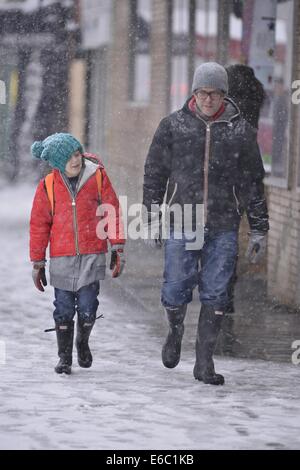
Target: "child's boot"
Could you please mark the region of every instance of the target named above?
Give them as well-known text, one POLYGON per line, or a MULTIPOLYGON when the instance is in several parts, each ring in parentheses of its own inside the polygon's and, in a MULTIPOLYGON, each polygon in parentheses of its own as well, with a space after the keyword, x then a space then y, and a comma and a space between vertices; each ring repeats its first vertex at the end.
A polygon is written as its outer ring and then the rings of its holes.
POLYGON ((91 367, 93 359, 89 346, 88 342, 90 334, 92 330, 95 320, 89 321, 83 320, 79 318, 77 324, 77 328, 76 343, 78 362, 79 366, 83 368, 87 368, 91 367))
POLYGON ((60 359, 56 367, 55 368, 55 372, 59 374, 65 373, 66 374, 71 374, 72 356, 73 345, 74 327, 74 322, 73 321, 69 322, 60 323, 56 322, 56 330, 58 349, 58 355, 60 359))

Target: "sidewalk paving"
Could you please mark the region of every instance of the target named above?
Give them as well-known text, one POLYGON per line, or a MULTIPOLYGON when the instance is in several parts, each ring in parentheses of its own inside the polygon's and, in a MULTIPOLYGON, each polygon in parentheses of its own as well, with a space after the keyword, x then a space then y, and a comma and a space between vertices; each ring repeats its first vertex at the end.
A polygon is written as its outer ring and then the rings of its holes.
MULTIPOLYGON (((300 449, 300 434, 299 367, 286 363, 217 356, 216 369, 225 374, 226 382, 225 387, 213 387, 193 380, 194 345, 195 327, 199 306, 196 300, 192 303, 188 317, 181 362, 175 370, 166 369, 161 365, 160 351, 167 330, 159 301, 160 279, 156 265, 161 262, 160 254, 136 250, 134 259, 128 246, 127 273, 116 282, 108 277, 101 288, 100 311, 105 317, 97 321, 90 341, 95 361, 92 368, 85 370, 78 367, 75 354, 72 376, 59 376, 52 370, 57 361, 55 333, 43 333, 44 328, 52 326, 52 288, 48 287, 44 294, 34 289, 31 278, 31 267, 28 261, 28 218, 33 189, 28 187, 1 189, 0 217, 1 221, 0 242, 2 246, 0 280, 0 308, 1 316, 0 345, 5 346, 6 356, 0 356, 0 449, 105 449, 109 450, 154 449, 300 449)), ((278 344, 275 336, 273 344, 278 344)))
MULTIPOLYGON (((223 331, 220 336, 217 350, 219 354, 231 355, 235 357, 271 360, 282 362, 291 362, 291 357, 293 352, 292 343, 300 339, 300 310, 286 305, 277 303, 275 299, 268 298, 266 280, 262 274, 253 272, 247 272, 242 259, 241 266, 235 291, 235 313, 226 317, 223 324, 223 331)), ((163 249, 150 248, 141 241, 128 241, 126 248, 128 262, 126 268, 125 275, 118 281, 121 287, 127 291, 153 318, 153 328, 158 337, 165 333, 166 328, 163 309, 160 303, 160 291, 163 269, 163 249)), ((197 288, 195 289, 193 302, 189 305, 186 320, 186 330, 184 340, 188 349, 193 350, 200 307, 197 288)))

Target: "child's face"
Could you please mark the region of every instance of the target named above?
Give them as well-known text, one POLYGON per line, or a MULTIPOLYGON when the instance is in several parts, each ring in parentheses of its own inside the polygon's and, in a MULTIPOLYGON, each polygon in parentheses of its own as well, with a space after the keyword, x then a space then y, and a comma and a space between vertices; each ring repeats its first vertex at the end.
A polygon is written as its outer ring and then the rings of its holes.
POLYGON ((76 151, 71 157, 68 161, 65 168, 65 173, 67 177, 74 177, 78 176, 81 170, 82 166, 82 155, 80 151, 76 151))

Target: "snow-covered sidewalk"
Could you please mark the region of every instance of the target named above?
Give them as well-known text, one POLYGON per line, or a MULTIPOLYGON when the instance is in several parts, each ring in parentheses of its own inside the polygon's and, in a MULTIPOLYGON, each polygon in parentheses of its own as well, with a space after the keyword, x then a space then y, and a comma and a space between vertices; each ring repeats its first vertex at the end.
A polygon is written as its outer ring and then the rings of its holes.
MULTIPOLYGON (((105 281, 100 303, 100 312, 104 314, 104 319, 99 319, 93 331, 91 345, 94 355, 93 368, 86 370, 77 367, 75 354, 72 376, 58 376, 52 370, 57 361, 55 333, 43 333, 44 328, 52 327, 52 287, 43 294, 34 289, 31 278, 31 266, 28 260, 28 219, 34 188, 30 186, 6 186, 0 192, 1 249, 0 294, 1 327, 0 332, 0 449, 281 449, 300 449, 300 411, 299 380, 300 366, 282 363, 224 358, 216 360, 216 368, 226 376, 225 387, 214 387, 196 382, 192 375, 194 353, 183 344, 182 361, 175 370, 163 369, 160 358, 161 345, 166 329, 161 320, 162 329, 157 333, 157 319, 141 308, 135 298, 121 290, 122 282, 105 281)), ((127 265, 130 270, 130 258, 127 265)))

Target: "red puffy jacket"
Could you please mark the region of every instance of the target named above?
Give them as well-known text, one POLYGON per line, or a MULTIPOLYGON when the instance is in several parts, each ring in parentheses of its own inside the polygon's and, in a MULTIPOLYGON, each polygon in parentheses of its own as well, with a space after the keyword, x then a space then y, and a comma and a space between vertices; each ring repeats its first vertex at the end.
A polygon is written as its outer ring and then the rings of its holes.
POLYGON ((95 173, 97 167, 101 169, 102 176, 101 199, 101 204, 111 204, 115 210, 116 218, 110 218, 109 211, 103 215, 107 221, 107 237, 112 245, 125 243, 123 225, 119 213, 119 202, 109 179, 102 165, 91 164, 87 161, 87 166, 84 171, 88 171, 90 174, 79 190, 74 200, 59 171, 53 169, 54 181, 54 213, 53 217, 50 202, 46 190, 44 179, 40 181, 35 194, 30 219, 30 261, 37 261, 46 259, 46 249, 50 239, 50 257, 67 256, 74 256, 78 254, 96 254, 107 251, 107 240, 98 238, 96 231, 97 225, 101 218, 96 212, 99 205, 99 193, 95 173), (111 230, 116 233, 114 238, 110 237, 111 230))

